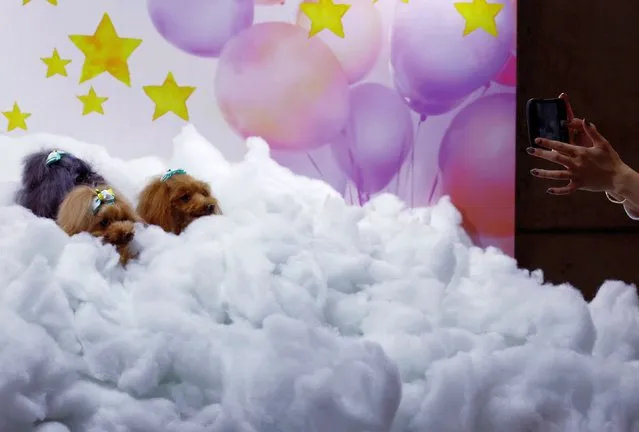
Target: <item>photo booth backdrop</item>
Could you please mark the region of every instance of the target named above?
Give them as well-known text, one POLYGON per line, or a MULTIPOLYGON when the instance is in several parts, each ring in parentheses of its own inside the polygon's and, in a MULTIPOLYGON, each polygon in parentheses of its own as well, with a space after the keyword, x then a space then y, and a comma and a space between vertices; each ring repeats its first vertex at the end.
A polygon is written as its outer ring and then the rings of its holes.
POLYGON ((52 133, 105 146, 111 154, 123 158, 170 154, 173 137, 189 122, 232 161, 245 154, 245 137, 262 136, 270 145, 273 159, 297 173, 325 180, 354 204, 364 204, 375 194, 390 191, 412 206, 427 205, 448 194, 463 214, 464 226, 477 244, 498 246, 511 255, 514 251, 516 40, 516 0, 99 0, 3 0, 0 5, 0 47, 4 60, 0 91, 0 126, 5 134, 52 133))

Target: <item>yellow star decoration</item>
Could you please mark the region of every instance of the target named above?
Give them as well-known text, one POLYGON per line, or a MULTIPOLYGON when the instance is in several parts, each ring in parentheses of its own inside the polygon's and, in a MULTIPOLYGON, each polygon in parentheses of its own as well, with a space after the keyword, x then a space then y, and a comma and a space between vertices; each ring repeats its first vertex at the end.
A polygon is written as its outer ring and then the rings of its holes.
POLYGON ((25 130, 27 130, 26 119, 32 115, 29 113, 22 113, 17 103, 18 102, 14 102, 13 109, 2 113, 8 121, 8 126, 7 130, 8 132, 18 128, 25 130))
POLYGON ((77 97, 83 104, 83 111, 82 115, 87 115, 94 112, 104 115, 104 110, 102 105, 110 98, 106 97, 101 97, 97 95, 93 87, 91 87, 87 95, 78 95, 77 97))
POLYGON ((492 36, 497 37, 498 33, 495 17, 500 13, 504 6, 503 4, 495 3, 487 3, 486 0, 472 0, 472 3, 455 3, 454 5, 458 12, 462 15, 466 22, 463 36, 466 36, 478 29, 482 29, 492 36))
POLYGON ((155 104, 155 110, 153 116, 153 122, 167 113, 172 112, 185 121, 189 121, 189 116, 188 109, 186 105, 187 100, 195 90, 195 87, 185 86, 178 86, 172 73, 170 71, 162 85, 150 85, 142 87, 145 93, 155 104))
MULTIPOLYGON (((58 4, 58 0, 45 0, 52 5, 57 6, 58 4)), ((23 6, 26 5, 32 1, 30 0, 23 0, 23 6)))
POLYGON ((130 56, 141 43, 142 39, 122 38, 118 35, 109 15, 105 13, 93 35, 69 35, 70 39, 85 56, 80 82, 81 83, 107 72, 115 78, 130 87, 131 85, 130 73, 127 61, 130 56))
POLYGON ((319 3, 301 3, 299 7, 302 12, 311 20, 311 28, 309 32, 309 38, 325 29, 329 30, 339 37, 344 38, 345 36, 342 22, 342 18, 351 6, 346 4, 334 4, 332 0, 319 0, 319 3))
POLYGON ((46 64, 47 68, 47 72, 46 76, 47 78, 51 77, 55 75, 67 76, 66 66, 71 62, 71 60, 63 59, 60 56, 57 50, 58 49, 54 49, 51 57, 45 58, 40 59, 46 64))

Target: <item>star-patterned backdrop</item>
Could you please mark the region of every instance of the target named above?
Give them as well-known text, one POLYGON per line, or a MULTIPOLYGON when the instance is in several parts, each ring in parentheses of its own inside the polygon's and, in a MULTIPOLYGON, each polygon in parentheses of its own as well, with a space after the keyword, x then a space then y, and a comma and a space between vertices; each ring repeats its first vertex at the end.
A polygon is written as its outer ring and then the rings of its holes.
POLYGON ((325 180, 354 204, 364 204, 377 193, 394 192, 412 206, 428 205, 447 194, 461 211, 465 227, 475 242, 483 246, 495 245, 512 254, 514 226, 516 49, 516 0, 62 0, 4 0, 0 6, 0 45, 4 61, 0 92, 0 127, 5 134, 45 133, 68 136, 105 147, 113 155, 124 158, 171 154, 173 137, 189 122, 232 161, 241 158, 245 150, 245 137, 260 136, 269 142, 274 159, 296 172, 325 180))

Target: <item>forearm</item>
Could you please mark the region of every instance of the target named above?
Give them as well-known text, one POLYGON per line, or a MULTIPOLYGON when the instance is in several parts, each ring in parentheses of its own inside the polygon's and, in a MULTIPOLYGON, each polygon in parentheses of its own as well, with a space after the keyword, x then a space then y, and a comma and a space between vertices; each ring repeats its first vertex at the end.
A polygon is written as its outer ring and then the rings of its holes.
POLYGON ((625 201, 623 206, 632 211, 639 212, 639 173, 628 166, 624 164, 617 175, 613 184, 613 190, 609 191, 611 193, 625 201))

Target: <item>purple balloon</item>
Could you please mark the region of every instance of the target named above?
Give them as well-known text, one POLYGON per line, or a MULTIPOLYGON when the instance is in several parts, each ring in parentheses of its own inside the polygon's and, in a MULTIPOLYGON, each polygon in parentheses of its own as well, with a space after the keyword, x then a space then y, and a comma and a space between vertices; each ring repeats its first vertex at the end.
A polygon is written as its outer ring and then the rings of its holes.
POLYGON ((148 11, 153 24, 162 37, 181 50, 200 57, 218 57, 226 42, 238 33, 252 25, 254 16, 254 0, 147 0, 148 11))
POLYGON ((409 109, 395 91, 383 85, 375 83, 365 83, 351 88, 350 93, 351 104, 348 124, 331 146, 337 161, 346 174, 355 183, 360 193, 371 194, 383 190, 399 171, 413 144, 413 125, 409 109))
POLYGON ((414 111, 423 115, 435 115, 447 112, 458 106, 473 92, 487 83, 502 70, 509 58, 515 33, 516 21, 515 10, 511 0, 491 0, 491 4, 504 4, 496 17, 497 37, 480 28, 464 36, 466 21, 454 6, 454 0, 438 0, 434 1, 410 1, 406 4, 399 1, 393 23, 391 38, 391 68, 396 89, 414 111))

